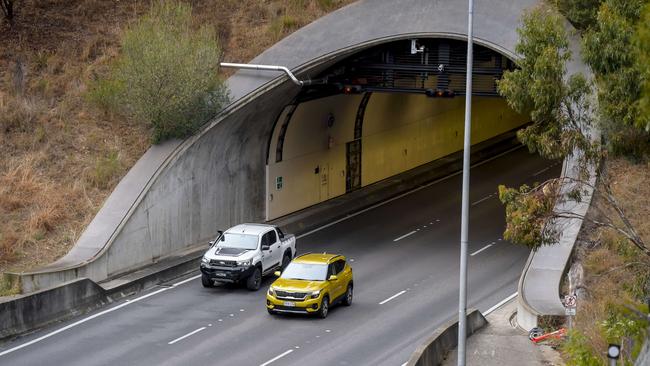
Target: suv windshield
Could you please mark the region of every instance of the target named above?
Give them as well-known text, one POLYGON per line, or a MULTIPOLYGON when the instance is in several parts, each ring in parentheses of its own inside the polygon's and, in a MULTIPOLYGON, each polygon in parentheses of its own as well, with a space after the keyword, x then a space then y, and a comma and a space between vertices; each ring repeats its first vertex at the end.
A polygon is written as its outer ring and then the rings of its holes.
POLYGON ((253 250, 257 248, 258 240, 258 236, 256 235, 233 233, 224 233, 217 244, 217 246, 221 247, 236 248, 244 249, 253 250))
POLYGON ((309 280, 314 281, 324 281, 326 278, 328 266, 325 264, 315 264, 301 263, 291 262, 287 267, 283 273, 282 272, 281 278, 288 279, 309 280))

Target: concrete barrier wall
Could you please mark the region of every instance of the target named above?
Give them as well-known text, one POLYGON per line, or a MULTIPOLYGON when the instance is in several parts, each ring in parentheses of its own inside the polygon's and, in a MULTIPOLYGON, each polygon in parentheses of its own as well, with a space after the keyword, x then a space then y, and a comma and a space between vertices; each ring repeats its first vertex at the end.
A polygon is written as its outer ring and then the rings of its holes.
MULTIPOLYGON (((408 361, 407 366, 437 366, 442 364, 448 353, 458 345, 458 320, 452 320, 439 328, 426 340, 417 348, 408 361)), ((467 316, 467 335, 469 336, 487 324, 487 321, 480 311, 473 309, 469 309, 467 316)))
POLYGON ((51 322, 87 311, 105 304, 109 301, 103 289, 92 281, 84 278, 76 280, 54 288, 38 292, 0 303, 0 339, 29 331, 46 325, 51 322))

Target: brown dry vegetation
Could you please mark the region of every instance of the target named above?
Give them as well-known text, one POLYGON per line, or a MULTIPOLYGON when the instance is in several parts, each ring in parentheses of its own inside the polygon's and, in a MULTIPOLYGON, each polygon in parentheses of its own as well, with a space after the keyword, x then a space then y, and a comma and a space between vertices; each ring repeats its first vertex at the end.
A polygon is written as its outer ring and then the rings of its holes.
MULTIPOLYGON (((0 271, 23 270, 51 262, 67 252, 120 179, 150 145, 149 130, 119 116, 105 114, 90 106, 84 97, 88 82, 107 71, 109 63, 119 54, 119 35, 124 26, 146 11, 151 1, 51 0, 22 0, 16 4, 15 26, 11 28, 4 22, 0 22, 0 271)), ((192 0, 196 24, 213 25, 222 40, 225 60, 243 62, 248 61, 286 35, 330 11, 352 2, 347 0, 192 0)))
MULTIPOLYGON (((604 228, 594 229, 585 223, 575 258, 583 264, 585 276, 584 283, 588 298, 580 301, 576 319, 576 329, 586 336, 586 346, 605 363, 604 355, 608 342, 603 331, 603 323, 613 312, 619 312, 629 306, 637 307, 643 302, 643 297, 648 295, 646 286, 650 285, 650 259, 621 235, 604 228)), ((617 199, 646 244, 650 239, 650 184, 650 163, 632 164, 622 158, 609 162, 612 187, 617 199)), ((603 200, 596 195, 592 205, 603 205, 603 200)), ((626 351, 629 356, 630 349, 624 349, 624 357, 626 351)), ((588 214, 592 215, 594 210, 588 214)))

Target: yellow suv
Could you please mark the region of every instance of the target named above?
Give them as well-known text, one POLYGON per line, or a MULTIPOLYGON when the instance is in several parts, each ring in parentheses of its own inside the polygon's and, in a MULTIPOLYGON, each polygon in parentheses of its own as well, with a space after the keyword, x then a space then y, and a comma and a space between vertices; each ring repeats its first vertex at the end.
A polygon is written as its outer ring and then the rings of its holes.
POLYGON ((267 294, 267 309, 270 314, 281 313, 291 313, 314 314, 322 318, 327 317, 330 306, 340 302, 347 306, 351 305, 353 296, 353 276, 351 267, 347 264, 345 256, 334 254, 314 254, 310 253, 295 258, 285 269, 282 273, 275 272, 279 277, 270 287, 267 294))

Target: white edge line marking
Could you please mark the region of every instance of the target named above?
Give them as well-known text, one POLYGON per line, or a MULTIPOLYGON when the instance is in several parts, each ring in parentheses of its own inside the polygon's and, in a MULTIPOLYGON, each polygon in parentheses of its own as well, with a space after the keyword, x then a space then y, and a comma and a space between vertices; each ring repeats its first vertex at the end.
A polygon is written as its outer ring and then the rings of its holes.
POLYGON ((541 174, 547 171, 553 167, 554 165, 547 167, 533 174, 532 176, 536 176, 541 174))
MULTIPOLYGON (((387 200, 378 203, 360 211, 351 214, 305 233, 298 236, 296 236, 296 240, 317 232, 366 212, 373 209, 384 205, 426 188, 430 187, 430 186, 446 180, 461 174, 462 170, 438 179, 416 188, 410 191, 406 192, 387 200)), ((483 165, 510 153, 524 147, 522 146, 517 146, 471 166, 473 168, 483 165)))
POLYGON ((488 315, 499 308, 500 307, 514 298, 518 295, 518 292, 515 292, 515 293, 509 296, 486 311, 483 316, 487 316, 488 315))
POLYGON ((473 253, 470 254, 470 256, 474 256, 489 248, 495 244, 489 244, 484 247, 478 250, 473 253))
POLYGON ((401 365, 401 366, 405 366, 409 363, 407 362, 406 362, 401 365))
POLYGON ((416 233, 418 231, 412 231, 395 239, 392 241, 396 242, 407 237, 416 233))
POLYGON ((45 335, 4 351, 0 352, 0 357, 36 343, 60 333, 91 320, 119 309, 126 306, 168 290, 182 284, 199 277, 200 276, 195 276, 172 285, 172 287, 166 287, 134 299, 125 302, 114 307, 100 312, 51 332, 45 335))
POLYGON ((402 291, 386 299, 379 303, 379 305, 382 305, 388 302, 405 293, 407 291, 405 290, 402 291))
POLYGON ((173 284, 172 287, 176 287, 183 284, 199 278, 201 277, 200 273, 199 275, 194 276, 179 282, 173 284))
POLYGON ((262 364, 259 366, 266 366, 279 359, 293 352, 293 349, 290 349, 285 352, 277 356, 262 364))
POLYGON ((492 198, 493 194, 491 194, 471 204, 471 206, 474 206, 491 198, 492 198))
POLYGON ((180 337, 169 342, 168 341, 168 345, 171 345, 175 343, 193 335, 197 333, 202 331, 202 330, 206 329, 206 327, 202 327, 180 337))

